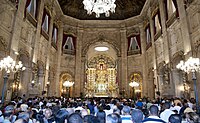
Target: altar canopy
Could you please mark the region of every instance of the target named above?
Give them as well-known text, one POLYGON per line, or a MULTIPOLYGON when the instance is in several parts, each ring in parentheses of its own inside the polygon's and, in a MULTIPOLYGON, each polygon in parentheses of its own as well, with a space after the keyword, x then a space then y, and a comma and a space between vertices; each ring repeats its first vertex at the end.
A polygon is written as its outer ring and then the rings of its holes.
POLYGON ((114 97, 118 96, 118 84, 116 81, 116 77, 117 71, 116 62, 111 58, 107 56, 103 55, 100 55, 93 58, 88 62, 86 72, 87 80, 85 84, 85 88, 86 96, 89 97, 114 97))

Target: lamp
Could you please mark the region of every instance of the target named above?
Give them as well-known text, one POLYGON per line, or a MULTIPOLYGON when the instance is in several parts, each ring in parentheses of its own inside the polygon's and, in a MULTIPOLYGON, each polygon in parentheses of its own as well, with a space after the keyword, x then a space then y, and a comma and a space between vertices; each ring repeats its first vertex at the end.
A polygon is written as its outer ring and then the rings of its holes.
POLYGON ((192 73, 192 79, 194 83, 194 90, 196 102, 197 113, 200 113, 199 109, 198 94, 196 84, 196 72, 200 71, 200 59, 198 58, 194 58, 190 57, 185 63, 182 59, 180 62, 176 67, 176 68, 181 70, 187 73, 193 72, 192 73))
POLYGON ((9 55, 8 57, 4 58, 0 61, 0 71, 5 70, 5 73, 3 79, 4 77, 4 83, 2 92, 2 96, 1 103, 4 104, 4 92, 5 94, 6 85, 9 75, 10 72, 14 72, 14 73, 18 71, 22 71, 26 69, 27 68, 23 67, 23 65, 21 61, 20 60, 17 64, 9 55))
POLYGON ((69 92, 70 94, 69 89, 70 87, 74 85, 74 82, 71 82, 67 80, 67 82, 66 80, 63 84, 64 87, 66 87, 67 99, 69 96, 69 92))
POLYGON ((96 18, 98 18, 101 16, 99 15, 105 13, 105 16, 108 17, 110 16, 110 12, 114 13, 115 11, 116 6, 115 4, 115 0, 85 0, 83 1, 84 7, 84 9, 87 10, 87 14, 90 14, 88 15, 92 14, 92 12, 96 13, 96 18))
POLYGON ((138 87, 139 85, 139 83, 134 81, 133 81, 129 83, 129 86, 132 87, 133 91, 133 99, 135 99, 135 87, 138 87))

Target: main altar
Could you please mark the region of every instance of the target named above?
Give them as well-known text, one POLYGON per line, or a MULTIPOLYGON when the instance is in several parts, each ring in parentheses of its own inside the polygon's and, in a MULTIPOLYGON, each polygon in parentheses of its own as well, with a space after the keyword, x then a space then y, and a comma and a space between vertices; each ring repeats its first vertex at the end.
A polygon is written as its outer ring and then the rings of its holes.
POLYGON ((116 69, 116 62, 112 60, 113 59, 109 57, 104 55, 100 55, 100 56, 95 57, 89 61, 88 65, 87 63, 86 75, 85 90, 85 96, 88 97, 117 97, 118 95, 118 84, 116 81, 117 70, 116 69))

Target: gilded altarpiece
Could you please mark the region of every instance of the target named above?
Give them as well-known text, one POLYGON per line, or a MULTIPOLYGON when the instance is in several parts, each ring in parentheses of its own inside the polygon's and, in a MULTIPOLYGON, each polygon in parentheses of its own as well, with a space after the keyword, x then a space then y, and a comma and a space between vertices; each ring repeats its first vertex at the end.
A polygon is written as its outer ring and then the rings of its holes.
POLYGON ((88 61, 87 65, 86 74, 87 76, 85 86, 85 95, 88 97, 117 97, 118 95, 118 84, 116 80, 117 71, 117 67, 116 63, 112 58, 105 55, 101 55, 97 56, 88 61))

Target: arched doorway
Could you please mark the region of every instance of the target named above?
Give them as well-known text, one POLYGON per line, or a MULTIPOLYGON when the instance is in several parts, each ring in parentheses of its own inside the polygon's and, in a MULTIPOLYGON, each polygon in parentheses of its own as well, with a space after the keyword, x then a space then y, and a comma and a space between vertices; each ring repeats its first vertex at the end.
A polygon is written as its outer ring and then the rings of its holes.
POLYGON ((142 78, 140 73, 137 73, 135 72, 131 74, 130 78, 130 82, 135 82, 139 84, 139 86, 132 87, 130 86, 131 91, 132 89, 131 93, 131 97, 137 99, 142 97, 142 78))
POLYGON ((61 96, 66 97, 72 97, 73 86, 69 87, 66 87, 62 84, 66 81, 75 82, 72 80, 74 80, 71 74, 70 74, 66 72, 64 73, 62 73, 60 79, 60 86, 61 96))

